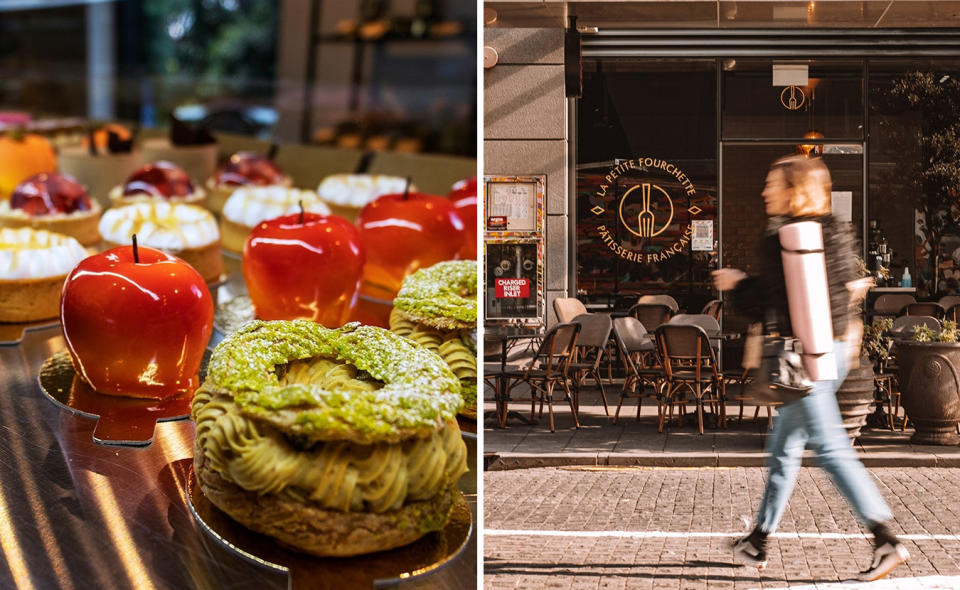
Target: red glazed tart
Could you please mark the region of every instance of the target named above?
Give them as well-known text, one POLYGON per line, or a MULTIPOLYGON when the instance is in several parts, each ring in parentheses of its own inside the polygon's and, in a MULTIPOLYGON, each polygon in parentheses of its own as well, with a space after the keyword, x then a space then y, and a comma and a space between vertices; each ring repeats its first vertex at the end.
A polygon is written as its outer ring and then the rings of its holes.
POLYGON ((132 174, 123 185, 115 187, 111 190, 109 196, 112 206, 118 206, 138 202, 162 200, 174 203, 203 204, 206 195, 202 187, 195 187, 186 172, 178 166, 168 161, 159 161, 143 166, 132 174))
POLYGON ((19 184, 8 201, 0 201, 0 226, 9 228, 30 227, 58 233, 72 237, 85 246, 93 245, 101 241, 97 226, 101 211, 99 204, 91 200, 84 186, 71 176, 54 173, 42 173, 30 177, 19 184))
POLYGON ((208 208, 220 214, 227 200, 238 187, 245 186, 263 186, 278 185, 288 187, 292 186, 292 180, 270 159, 265 156, 252 152, 237 152, 226 161, 206 183, 206 188, 209 195, 208 208))

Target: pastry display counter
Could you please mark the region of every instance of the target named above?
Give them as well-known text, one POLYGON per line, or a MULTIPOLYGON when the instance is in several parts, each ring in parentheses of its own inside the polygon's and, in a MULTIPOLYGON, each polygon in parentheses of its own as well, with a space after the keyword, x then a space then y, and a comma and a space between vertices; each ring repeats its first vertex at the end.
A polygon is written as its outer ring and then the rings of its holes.
MULTIPOLYGON (((288 575, 239 556, 203 530, 191 514, 187 492, 193 453, 194 424, 188 420, 157 423, 152 444, 141 448, 99 445, 93 442, 94 420, 72 414, 45 399, 36 382, 43 360, 66 348, 59 326, 28 331, 18 346, 0 346, 0 528, 0 546, 6 566, 0 570, 0 587, 33 588, 291 588, 288 575)), ((474 525, 467 543, 448 561, 429 572, 406 579, 378 581, 376 587, 397 586, 404 588, 462 588, 476 585, 476 437, 466 433, 470 471, 460 479, 460 488, 468 501, 474 525)), ((216 300, 221 303, 245 292, 238 260, 225 255, 228 280, 217 289, 216 300)), ((340 564, 349 569, 351 560, 330 560, 330 577, 319 575, 296 587, 329 587, 340 564)), ((224 336, 215 330, 211 348, 224 336)))

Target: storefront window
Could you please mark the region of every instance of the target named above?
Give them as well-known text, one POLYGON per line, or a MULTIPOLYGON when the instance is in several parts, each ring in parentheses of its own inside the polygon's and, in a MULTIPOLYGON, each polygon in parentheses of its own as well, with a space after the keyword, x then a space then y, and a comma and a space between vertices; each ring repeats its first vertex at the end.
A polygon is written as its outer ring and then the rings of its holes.
POLYGON ((668 293, 680 301, 682 307, 698 310, 711 296, 709 273, 716 265, 716 200, 717 190, 716 83, 715 60, 628 60, 584 63, 584 95, 579 107, 577 155, 576 282, 578 295, 589 301, 627 307, 643 294, 668 293))
MULTIPOLYGON (((888 271, 890 284, 899 284, 905 269, 909 268, 918 296, 935 298, 943 295, 960 293, 960 226, 957 222, 956 187, 960 182, 955 177, 956 141, 943 134, 960 121, 960 63, 952 60, 918 60, 902 61, 870 60, 870 127, 868 216, 876 226, 878 238, 886 241, 888 251, 883 262, 888 271)), ((877 261, 867 260, 874 267, 877 261)))
POLYGON ((723 60, 723 139, 752 139, 803 138, 814 132, 820 137, 844 139, 863 139, 863 61, 813 60, 792 61, 728 58, 723 60), (773 86, 773 68, 794 66, 807 67, 806 84, 787 86, 773 86))

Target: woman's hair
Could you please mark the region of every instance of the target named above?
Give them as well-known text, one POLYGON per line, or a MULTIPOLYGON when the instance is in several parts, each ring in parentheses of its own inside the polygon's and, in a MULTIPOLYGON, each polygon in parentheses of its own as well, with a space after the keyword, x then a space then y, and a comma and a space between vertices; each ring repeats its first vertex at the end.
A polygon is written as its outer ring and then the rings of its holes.
POLYGON ((791 193, 789 205, 789 214, 793 217, 828 215, 832 212, 831 197, 832 182, 829 171, 820 158, 810 158, 800 155, 794 155, 779 159, 771 165, 771 171, 778 170, 782 173, 787 188, 791 193))

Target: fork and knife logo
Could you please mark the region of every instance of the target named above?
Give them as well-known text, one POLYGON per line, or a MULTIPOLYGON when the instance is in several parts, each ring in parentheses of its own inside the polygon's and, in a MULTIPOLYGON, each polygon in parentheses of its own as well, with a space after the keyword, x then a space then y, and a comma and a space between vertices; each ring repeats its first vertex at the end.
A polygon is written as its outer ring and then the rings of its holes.
POLYGON ((632 187, 624 193, 619 205, 619 216, 622 223, 631 233, 642 238, 653 238, 663 233, 669 226, 673 219, 674 209, 672 200, 667 192, 658 185, 647 182, 632 187), (630 197, 638 188, 640 191, 641 209, 636 218, 635 224, 628 221, 631 216, 625 214, 625 204, 629 205, 636 196, 630 197), (659 202, 665 200, 669 213, 665 222, 661 224, 657 224, 657 218, 654 212, 654 197, 659 202))

